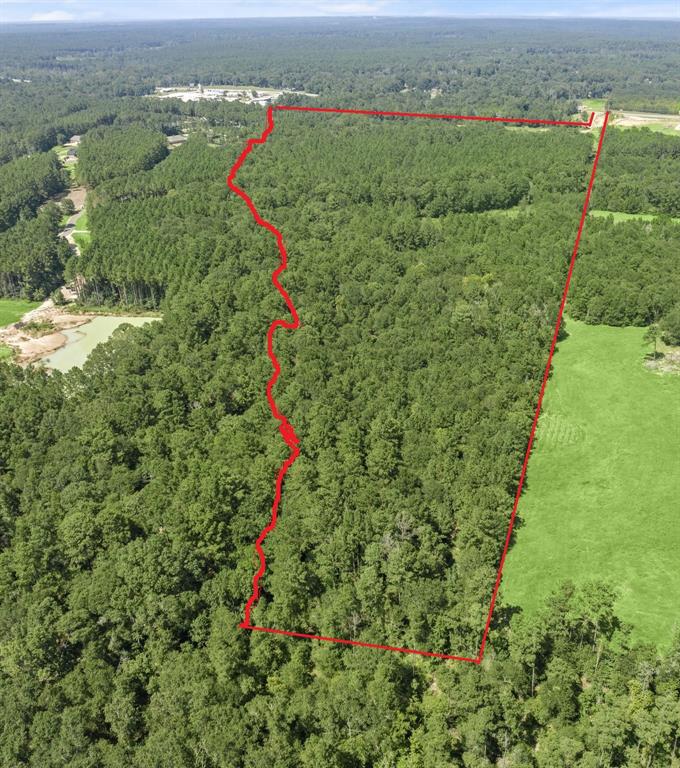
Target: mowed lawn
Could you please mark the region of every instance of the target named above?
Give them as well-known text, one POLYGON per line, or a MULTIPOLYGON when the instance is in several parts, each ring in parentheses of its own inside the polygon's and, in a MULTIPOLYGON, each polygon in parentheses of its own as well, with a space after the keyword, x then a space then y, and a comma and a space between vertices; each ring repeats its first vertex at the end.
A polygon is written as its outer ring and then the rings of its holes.
POLYGON ((39 302, 33 302, 24 300, 10 299, 0 299, 0 327, 4 327, 18 321, 27 312, 39 306, 39 302))
POLYGON ((680 626, 680 375, 652 373, 643 367, 643 358, 650 348, 643 343, 644 329, 591 326, 569 319, 565 327, 570 336, 559 344, 528 469, 525 490, 519 506, 520 524, 504 570, 502 590, 505 601, 533 613, 565 579, 578 583, 593 579, 606 579, 620 591, 616 609, 622 619, 634 626, 634 638, 667 646, 675 625, 680 626))

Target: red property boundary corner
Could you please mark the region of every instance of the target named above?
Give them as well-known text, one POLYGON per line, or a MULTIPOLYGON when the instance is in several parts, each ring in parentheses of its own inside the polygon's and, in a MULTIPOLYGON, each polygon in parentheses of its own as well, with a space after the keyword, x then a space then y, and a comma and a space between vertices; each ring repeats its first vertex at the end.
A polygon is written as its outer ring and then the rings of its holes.
POLYGON ((299 439, 287 418, 279 409, 271 392, 282 370, 273 350, 273 338, 277 327, 293 330, 299 327, 299 318, 292 300, 279 282, 279 277, 287 266, 288 258, 282 234, 272 223, 262 218, 248 194, 235 184, 235 177, 255 145, 264 144, 274 129, 273 111, 288 111, 434 119, 464 121, 475 121, 581 127, 592 127, 595 115, 593 111, 588 121, 559 121, 539 119, 452 115, 387 111, 275 105, 267 107, 266 126, 260 137, 248 139, 245 147, 233 165, 226 180, 229 188, 245 202, 257 224, 274 234, 281 259, 270 279, 288 307, 292 320, 275 319, 267 330, 267 351, 274 370, 266 386, 266 396, 273 416, 279 423, 279 431, 290 452, 277 473, 270 521, 262 530, 255 543, 259 566, 252 579, 252 592, 245 605, 244 620, 238 626, 243 629, 287 636, 438 658, 481 664, 484 654, 520 499, 557 340, 588 209, 609 117, 609 112, 605 112, 580 219, 542 381, 505 540, 499 564, 478 654, 475 658, 338 638, 254 625, 250 622, 252 609, 260 595, 260 581, 266 569, 266 560, 262 546, 268 534, 276 528, 285 475, 300 454, 299 439))

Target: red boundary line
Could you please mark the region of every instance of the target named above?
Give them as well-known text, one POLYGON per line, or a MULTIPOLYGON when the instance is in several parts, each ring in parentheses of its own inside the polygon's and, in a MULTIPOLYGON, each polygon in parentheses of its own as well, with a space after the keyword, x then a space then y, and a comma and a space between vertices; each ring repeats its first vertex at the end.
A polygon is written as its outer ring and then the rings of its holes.
POLYGON ((263 528, 255 543, 260 564, 252 579, 252 594, 245 604, 244 619, 238 626, 243 629, 287 636, 404 653, 480 664, 483 658, 509 546, 535 435, 574 267, 586 218, 610 112, 605 113, 569 266, 528 442, 495 582, 479 651, 476 658, 446 654, 259 626, 250 624, 251 611, 260 594, 260 580, 267 567, 262 545, 268 534, 276 527, 284 477, 299 455, 299 439, 286 416, 280 412, 271 392, 282 370, 273 350, 273 336, 277 328, 295 329, 299 328, 299 317, 290 297, 277 280, 287 266, 287 253, 281 232, 270 222, 262 218, 248 194, 234 183, 235 177, 255 145, 264 144, 274 128, 273 110, 444 119, 591 127, 596 113, 592 112, 588 122, 556 121, 521 118, 489 117, 363 110, 287 106, 268 106, 266 126, 259 138, 248 139, 246 146, 233 165, 227 178, 227 184, 247 205, 256 223, 275 235, 281 261, 272 274, 272 282, 283 298, 293 319, 289 322, 278 318, 270 324, 267 333, 267 351, 274 370, 266 386, 266 396, 273 415, 279 422, 279 430, 291 453, 279 469, 275 483, 275 492, 269 524, 263 528))
POLYGON ((580 127, 591 127, 596 113, 592 111, 588 121, 565 121, 525 118, 516 118, 485 116, 471 116, 435 113, 424 113, 392 111, 311 107, 298 106, 275 105, 269 109, 284 111, 298 111, 324 113, 380 116, 401 117, 409 117, 435 119, 514 123, 580 127))

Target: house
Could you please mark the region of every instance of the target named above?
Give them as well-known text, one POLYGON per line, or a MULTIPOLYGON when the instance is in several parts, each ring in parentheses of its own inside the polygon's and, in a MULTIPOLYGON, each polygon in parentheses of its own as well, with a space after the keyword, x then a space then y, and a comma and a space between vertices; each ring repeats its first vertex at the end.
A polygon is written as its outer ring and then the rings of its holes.
POLYGON ((167 136, 167 140, 170 147, 174 147, 183 144, 187 140, 187 136, 179 134, 181 135, 177 135, 167 136))
POLYGON ((78 146, 81 142, 81 136, 79 135, 73 135, 66 144, 69 145, 74 146, 78 146))

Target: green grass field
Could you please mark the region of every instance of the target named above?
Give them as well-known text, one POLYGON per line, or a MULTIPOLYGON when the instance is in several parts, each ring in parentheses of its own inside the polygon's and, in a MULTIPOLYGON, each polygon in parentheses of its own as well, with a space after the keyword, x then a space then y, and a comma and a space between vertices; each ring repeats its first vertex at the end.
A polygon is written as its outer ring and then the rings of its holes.
POLYGON ((76 222, 76 227, 75 231, 80 232, 89 232, 88 214, 86 209, 76 222))
POLYGON ((645 126, 651 131, 673 136, 680 138, 680 131, 674 127, 666 124, 651 124, 645 126))
POLYGON ((39 306, 39 302, 33 302, 24 300, 10 299, 0 299, 0 328, 9 325, 19 320, 27 312, 39 306))
POLYGON ((73 232, 73 237, 78 246, 82 248, 91 241, 91 234, 89 230, 88 217, 87 211, 85 211, 76 222, 76 227, 73 232))
MULTIPOLYGON (((596 217, 605 217, 609 216, 613 217, 615 223, 626 221, 634 220, 653 221, 661 218, 659 214, 643 213, 632 214, 623 212, 615 212, 603 210, 590 210, 589 215, 596 217)), ((671 218, 670 220, 677 223, 680 223, 680 218, 671 218)))
POLYGON ((644 329, 591 326, 569 319, 565 325, 570 337, 560 343, 556 354, 519 510, 521 522, 504 571, 502 590, 505 600, 532 613, 542 606, 546 597, 567 579, 579 584, 592 579, 606 579, 620 591, 616 608, 621 618, 634 626, 634 638, 667 646, 675 624, 680 626, 680 500, 680 375, 660 375, 643 368, 643 357, 650 350, 643 342, 644 329))
POLYGON ((593 111, 605 111, 607 102, 606 99, 585 99, 580 102, 586 110, 593 111))

